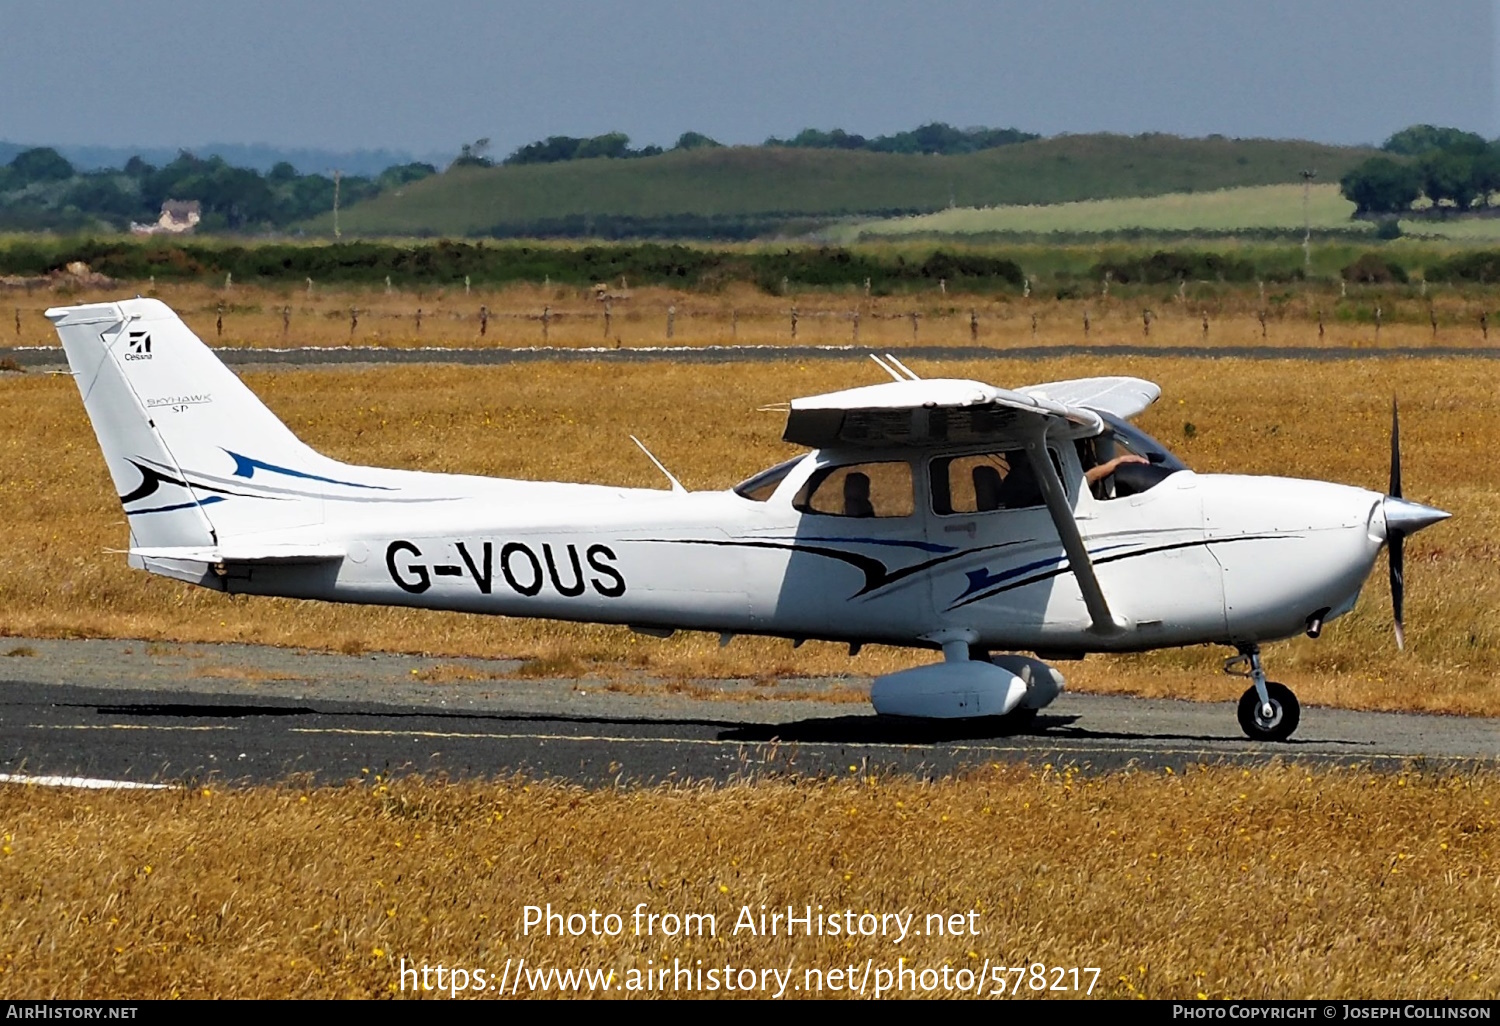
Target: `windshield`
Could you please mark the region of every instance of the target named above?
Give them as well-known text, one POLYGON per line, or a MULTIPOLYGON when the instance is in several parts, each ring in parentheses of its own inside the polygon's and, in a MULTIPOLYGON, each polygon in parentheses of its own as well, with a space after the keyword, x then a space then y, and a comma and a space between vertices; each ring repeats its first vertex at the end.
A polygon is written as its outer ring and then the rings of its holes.
POLYGON ((1129 422, 1107 413, 1100 413, 1102 417, 1112 430, 1116 444, 1121 445, 1130 452, 1147 458, 1151 464, 1161 466, 1171 471, 1187 470, 1187 466, 1161 443, 1129 422))
POLYGON ((747 499, 759 502, 767 501, 790 471, 806 457, 798 456, 778 464, 757 474, 735 486, 732 491, 747 499))
POLYGON ((1101 414, 1107 425, 1101 435, 1078 440, 1076 446, 1086 481, 1095 498, 1102 500, 1115 499, 1146 492, 1174 473, 1188 468, 1158 441, 1124 420, 1108 414, 1101 414))

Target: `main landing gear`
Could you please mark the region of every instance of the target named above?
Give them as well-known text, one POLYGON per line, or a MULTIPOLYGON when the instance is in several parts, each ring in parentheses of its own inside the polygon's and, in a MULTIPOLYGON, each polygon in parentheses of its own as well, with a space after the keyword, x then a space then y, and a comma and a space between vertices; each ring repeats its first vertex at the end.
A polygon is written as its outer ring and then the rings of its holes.
POLYGON ((1240 654, 1227 660, 1224 667, 1227 674, 1251 678, 1253 684, 1240 698, 1237 713, 1239 722, 1245 734, 1253 740, 1278 742, 1287 740, 1297 728, 1300 717, 1300 706, 1293 692, 1281 683, 1267 681, 1262 667, 1258 645, 1241 648, 1240 654))

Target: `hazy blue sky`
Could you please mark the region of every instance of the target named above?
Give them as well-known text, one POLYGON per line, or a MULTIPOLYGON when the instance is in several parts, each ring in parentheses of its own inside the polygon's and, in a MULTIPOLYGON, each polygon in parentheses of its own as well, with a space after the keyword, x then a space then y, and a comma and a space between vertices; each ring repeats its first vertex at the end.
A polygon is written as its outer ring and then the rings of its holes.
POLYGON ((1311 138, 1340 143, 1377 142, 1407 124, 1433 121, 1500 136, 1495 67, 1497 38, 1494 0, 1129 0, 864 0, 682 0, 483 2, 476 0, 208 3, 197 0, 0 0, 0 139, 33 143, 186 146, 214 141, 452 153, 461 142, 490 136, 498 155, 546 135, 625 131, 636 144, 671 144, 684 129, 703 131, 725 142, 755 143, 809 126, 882 134, 938 119, 958 125, 1013 126, 1046 134, 1101 131, 1311 138))

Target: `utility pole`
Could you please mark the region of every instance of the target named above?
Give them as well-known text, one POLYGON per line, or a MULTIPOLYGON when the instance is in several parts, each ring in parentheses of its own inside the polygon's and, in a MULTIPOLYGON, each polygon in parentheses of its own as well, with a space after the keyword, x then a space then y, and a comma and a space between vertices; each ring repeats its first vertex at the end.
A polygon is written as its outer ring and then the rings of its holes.
POLYGON ((332 173, 334 185, 333 208, 333 233, 336 239, 341 237, 338 217, 339 211, 339 203, 341 171, 335 168, 332 173))
POLYGON ((1310 187, 1312 179, 1317 175, 1316 169, 1305 169, 1300 172, 1304 184, 1303 197, 1304 229, 1304 268, 1310 270, 1310 187))

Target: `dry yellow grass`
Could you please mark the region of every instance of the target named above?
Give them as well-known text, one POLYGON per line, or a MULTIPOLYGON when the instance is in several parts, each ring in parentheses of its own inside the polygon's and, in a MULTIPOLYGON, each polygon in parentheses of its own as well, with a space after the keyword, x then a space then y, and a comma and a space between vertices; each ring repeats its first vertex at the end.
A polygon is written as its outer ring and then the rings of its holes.
POLYGON ((0 788, 0 989, 13 998, 199 998, 366 997, 399 994, 401 962, 500 973, 511 959, 533 967, 613 969, 617 993, 629 970, 681 963, 793 971, 792 986, 806 984, 806 970, 849 966, 979 969, 984 964, 1099 968, 1094 997, 1213 998, 1493 998, 1500 983, 1500 947, 1493 920, 1500 903, 1500 784, 1492 775, 1379 774, 1282 766, 1256 772, 1206 767, 1175 776, 1132 773, 1092 777, 1040 767, 994 767, 939 784, 875 778, 601 792, 527 781, 453 785, 367 778, 364 787, 83 794, 10 786, 0 788), (760 938, 732 930, 742 907, 879 913, 962 914, 978 936, 760 938), (554 911, 623 915, 620 938, 523 935, 524 906, 550 904, 554 911), (714 914, 715 937, 634 936, 629 913, 642 902, 649 912, 714 914))
POLYGON ((19 327, 12 331, 10 310, 0 333, 0 345, 56 345, 56 335, 41 313, 49 306, 116 300, 135 291, 167 301, 209 345, 279 347, 290 346, 595 347, 694 346, 736 344, 857 345, 898 348, 914 344, 994 347, 1080 344, 1333 346, 1355 348, 1383 346, 1488 345, 1479 316, 1496 313, 1493 287, 1434 288, 1429 296, 1416 287, 1348 285, 1344 296, 1337 285, 1317 283, 1266 286, 1201 283, 1122 290, 1099 296, 1100 283, 1092 283, 1090 296, 1059 300, 1044 294, 969 295, 926 292, 868 298, 858 291, 811 291, 776 297, 741 284, 710 293, 636 287, 607 307, 583 289, 526 285, 464 292, 463 288, 392 292, 346 287, 306 289, 161 283, 63 294, 15 294, 5 303, 19 314, 19 327), (971 314, 978 319, 977 337, 971 334, 971 314))
MULTIPOLYGON (((1382 568, 1355 613, 1331 626, 1320 641, 1300 640, 1268 650, 1269 667, 1311 704, 1500 715, 1500 579, 1500 502, 1493 454, 1500 450, 1500 411, 1490 362, 1437 359, 1324 363, 1137 359, 1115 361, 1061 360, 918 364, 917 371, 1013 384, 1106 372, 1138 374, 1163 383, 1165 398, 1140 421, 1199 470, 1282 474, 1385 487, 1390 395, 1402 395, 1407 495, 1451 510, 1455 518, 1412 539, 1408 547, 1408 652, 1394 650, 1382 568)), ((67 377, 30 374, 0 377, 0 517, 7 526, 8 557, 0 563, 0 634, 261 642, 345 651, 385 650, 549 660, 555 674, 645 672, 668 679, 880 673, 928 656, 874 647, 851 661, 840 646, 739 639, 725 651, 707 634, 657 641, 615 628, 224 596, 129 570, 115 550, 127 543, 123 517, 72 381, 67 377)), ((477 369, 445 366, 252 372, 246 380, 307 442, 339 459, 419 469, 659 487, 659 475, 627 440, 635 432, 692 488, 721 488, 787 456, 778 415, 753 412, 765 403, 873 380, 864 364, 816 362, 717 366, 536 365, 477 369)), ((1201 648, 1064 665, 1071 684, 1082 689, 1220 699, 1234 698, 1241 686, 1218 672, 1225 650, 1201 648)))

